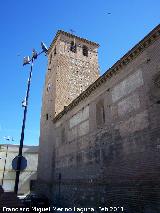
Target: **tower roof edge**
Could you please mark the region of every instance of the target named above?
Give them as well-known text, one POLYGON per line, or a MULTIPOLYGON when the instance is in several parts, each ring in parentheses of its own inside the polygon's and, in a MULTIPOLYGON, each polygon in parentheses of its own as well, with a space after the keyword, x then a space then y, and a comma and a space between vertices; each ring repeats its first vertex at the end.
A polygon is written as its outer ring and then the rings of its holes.
POLYGON ((94 45, 97 47, 101 46, 97 43, 92 41, 90 41, 84 38, 80 37, 68 32, 66 32, 62 30, 58 30, 52 42, 51 43, 51 44, 48 50, 48 52, 49 54, 51 50, 58 38, 61 34, 67 36, 71 38, 75 38, 89 44, 94 45))

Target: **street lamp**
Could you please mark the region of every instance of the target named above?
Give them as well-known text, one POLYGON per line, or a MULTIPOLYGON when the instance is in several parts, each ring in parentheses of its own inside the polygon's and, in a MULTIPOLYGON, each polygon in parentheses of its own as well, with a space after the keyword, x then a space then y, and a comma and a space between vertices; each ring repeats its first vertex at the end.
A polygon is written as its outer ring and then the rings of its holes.
MULTIPOLYGON (((6 169, 6 165, 8 153, 8 143, 6 146, 6 150, 5 157, 4 166, 2 178, 2 188, 4 184, 4 178, 6 169)), ((4 139, 8 141, 14 141, 13 137, 9 136, 5 136, 4 139)))
POLYGON ((48 49, 47 49, 46 45, 42 42, 41 41, 41 45, 42 51, 39 53, 38 54, 34 48, 32 52, 32 57, 30 58, 29 56, 25 57, 24 56, 23 65, 31 64, 31 66, 28 81, 27 86, 27 90, 25 99, 22 102, 22 107, 24 107, 23 121, 22 123, 21 136, 20 141, 19 152, 17 157, 18 157, 16 168, 16 177, 15 182, 14 191, 17 195, 18 190, 19 178, 21 169, 22 153, 24 137, 24 133, 25 127, 26 118, 28 102, 31 81, 33 69, 33 64, 34 60, 36 60, 39 55, 43 53, 47 54, 48 49))

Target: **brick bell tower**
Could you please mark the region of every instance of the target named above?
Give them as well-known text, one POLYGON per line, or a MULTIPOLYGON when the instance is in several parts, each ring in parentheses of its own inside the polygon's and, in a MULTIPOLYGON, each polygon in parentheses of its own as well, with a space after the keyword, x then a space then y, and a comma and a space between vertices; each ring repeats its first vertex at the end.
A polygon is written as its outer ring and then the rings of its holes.
POLYGON ((52 121, 54 117, 64 109, 64 107, 68 105, 99 77, 98 52, 98 44, 87 40, 66 32, 59 30, 49 48, 48 53, 48 64, 43 94, 41 115, 40 134, 39 162, 38 165, 38 179, 47 183, 48 185, 51 181, 51 175, 54 168, 54 125, 52 121))

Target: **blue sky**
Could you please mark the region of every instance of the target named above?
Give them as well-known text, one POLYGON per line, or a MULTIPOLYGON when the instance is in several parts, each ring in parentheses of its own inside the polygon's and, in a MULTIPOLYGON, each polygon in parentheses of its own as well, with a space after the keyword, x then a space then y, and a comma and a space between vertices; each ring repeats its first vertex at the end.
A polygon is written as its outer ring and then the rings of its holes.
MULTIPOLYGON (((25 1, 15 0, 6 0, 1 2, 0 13, 0 23, 1 29, 0 38, 1 44, 0 59, 1 73, 0 96, 0 143, 5 143, 3 137, 8 135, 14 137, 14 143, 18 144, 20 139, 23 111, 21 106, 21 102, 25 96, 28 77, 30 66, 22 67, 22 60, 25 55, 31 55, 32 47, 40 51, 40 42, 44 41, 48 47, 53 39, 58 29, 66 31, 73 29, 79 37, 83 37, 96 42, 100 44, 99 53, 99 60, 101 75, 130 49, 157 25, 159 24, 160 16, 159 7, 160 9, 160 0, 118 0, 63 0, 59 1, 49 0, 29 0, 25 1)), ((38 145, 39 141, 39 129, 42 92, 47 64, 47 57, 41 55, 35 63, 33 73, 26 124, 24 143, 26 145, 38 145)))

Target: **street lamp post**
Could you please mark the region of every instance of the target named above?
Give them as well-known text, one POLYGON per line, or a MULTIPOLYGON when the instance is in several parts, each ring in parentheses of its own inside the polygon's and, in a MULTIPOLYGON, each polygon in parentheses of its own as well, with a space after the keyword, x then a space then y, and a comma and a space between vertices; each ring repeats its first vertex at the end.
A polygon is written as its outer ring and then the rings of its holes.
POLYGON ((16 169, 16 175, 15 182, 14 191, 17 195, 18 190, 19 178, 21 169, 22 153, 24 137, 25 124, 26 120, 27 110, 29 96, 31 80, 32 76, 33 68, 33 63, 35 59, 37 59, 38 56, 43 53, 47 53, 48 49, 47 48, 44 44, 45 43, 41 42, 42 51, 39 53, 36 52, 34 48, 32 54, 31 60, 29 56, 25 57, 23 63, 23 65, 26 65, 31 63, 31 66, 28 81, 27 85, 27 89, 26 96, 23 102, 22 103, 23 108, 24 106, 23 120, 22 124, 21 135, 19 149, 17 164, 16 169))
POLYGON ((5 173, 6 167, 7 158, 8 152, 8 144, 7 144, 5 156, 4 168, 3 171, 2 182, 2 186, 3 188, 4 180, 5 173))
MULTIPOLYGON (((2 188, 4 184, 4 180, 6 168, 7 159, 8 153, 8 148, 9 144, 6 145, 6 150, 5 157, 4 166, 2 178, 2 188)), ((14 141, 13 137, 8 136, 7 138, 5 135, 4 139, 8 141, 12 140, 13 141, 14 141)))

